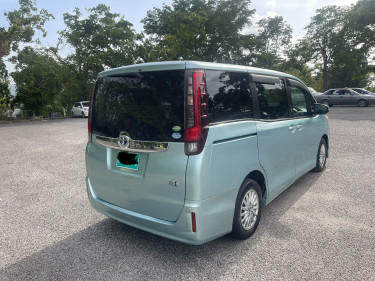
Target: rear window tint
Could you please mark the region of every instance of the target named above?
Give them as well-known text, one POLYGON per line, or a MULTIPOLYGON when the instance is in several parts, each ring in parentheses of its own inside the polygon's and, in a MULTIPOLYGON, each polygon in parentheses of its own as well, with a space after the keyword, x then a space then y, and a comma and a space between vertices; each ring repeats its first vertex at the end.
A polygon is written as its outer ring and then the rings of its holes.
POLYGON ((250 78, 248 73, 215 71, 207 70, 205 72, 206 75, 207 91, 209 95, 208 105, 209 111, 209 123, 215 123, 229 121, 241 120, 250 118, 254 118, 254 115, 249 80, 250 78))
POLYGON ((106 77, 98 79, 93 102, 93 108, 92 125, 94 134, 116 138, 124 131, 134 140, 151 141, 164 141, 168 142, 179 141, 183 141, 184 109, 184 70, 172 71, 159 71, 153 72, 133 73, 116 76, 106 77))

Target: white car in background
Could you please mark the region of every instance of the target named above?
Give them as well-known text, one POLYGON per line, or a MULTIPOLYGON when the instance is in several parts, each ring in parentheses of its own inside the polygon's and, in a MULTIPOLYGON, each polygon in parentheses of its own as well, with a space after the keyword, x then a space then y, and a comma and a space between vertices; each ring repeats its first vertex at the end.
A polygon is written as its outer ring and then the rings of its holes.
POLYGON ((89 111, 89 101, 80 101, 82 102, 77 102, 73 105, 72 110, 72 116, 73 118, 78 117, 83 117, 81 118, 88 117, 89 111))

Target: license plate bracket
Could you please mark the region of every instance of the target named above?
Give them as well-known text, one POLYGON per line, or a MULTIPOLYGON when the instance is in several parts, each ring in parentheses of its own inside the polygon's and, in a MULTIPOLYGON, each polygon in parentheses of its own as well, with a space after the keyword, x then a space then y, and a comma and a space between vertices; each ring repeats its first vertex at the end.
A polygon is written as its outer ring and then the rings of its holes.
POLYGON ((134 170, 138 170, 139 168, 139 162, 140 156, 141 155, 132 153, 124 152, 119 152, 117 157, 116 166, 116 167, 121 168, 129 169, 134 170))

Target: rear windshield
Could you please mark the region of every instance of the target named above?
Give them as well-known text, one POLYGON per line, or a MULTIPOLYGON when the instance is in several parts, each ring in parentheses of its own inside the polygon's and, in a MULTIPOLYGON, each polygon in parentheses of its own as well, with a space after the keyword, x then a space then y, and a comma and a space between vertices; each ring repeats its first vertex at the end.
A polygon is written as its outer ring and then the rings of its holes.
POLYGON ((93 133, 103 136, 117 138, 122 131, 127 132, 132 139, 146 141, 177 142, 183 141, 184 107, 184 70, 176 70, 172 71, 163 71, 136 73, 130 73, 117 76, 106 77, 98 79, 93 100, 92 123, 93 133))

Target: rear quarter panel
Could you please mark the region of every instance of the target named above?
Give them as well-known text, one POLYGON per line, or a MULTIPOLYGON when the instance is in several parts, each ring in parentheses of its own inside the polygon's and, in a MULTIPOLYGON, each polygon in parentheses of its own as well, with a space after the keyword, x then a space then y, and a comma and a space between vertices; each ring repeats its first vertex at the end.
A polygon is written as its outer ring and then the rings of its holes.
POLYGON ((189 157, 186 174, 186 199, 200 201, 226 193, 232 194, 230 200, 234 207, 235 199, 242 182, 250 172, 256 170, 263 171, 259 163, 257 144, 256 125, 255 121, 242 121, 240 122, 229 123, 212 126, 211 125, 203 153, 198 155, 189 157))

